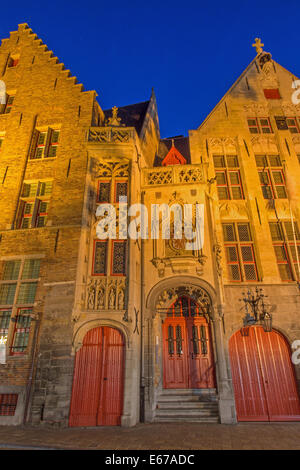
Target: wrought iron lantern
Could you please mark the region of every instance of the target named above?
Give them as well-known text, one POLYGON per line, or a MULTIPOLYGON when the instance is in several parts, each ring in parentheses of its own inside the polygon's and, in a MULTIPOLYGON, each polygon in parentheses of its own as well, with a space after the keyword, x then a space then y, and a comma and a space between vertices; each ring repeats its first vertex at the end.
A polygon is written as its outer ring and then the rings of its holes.
POLYGON ((244 302, 244 305, 246 314, 243 320, 243 327, 241 328, 241 332, 242 336, 249 336, 249 328, 255 325, 259 325, 263 326, 264 331, 268 332, 272 331, 272 315, 267 310, 264 300, 267 296, 263 292, 261 288, 256 287, 254 294, 249 289, 246 294, 243 291, 243 298, 239 300, 244 302))

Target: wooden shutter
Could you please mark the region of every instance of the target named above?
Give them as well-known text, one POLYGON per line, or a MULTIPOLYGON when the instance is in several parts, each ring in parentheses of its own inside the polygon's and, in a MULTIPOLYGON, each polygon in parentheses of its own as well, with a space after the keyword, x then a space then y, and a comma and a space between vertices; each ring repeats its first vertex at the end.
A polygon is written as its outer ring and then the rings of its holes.
POLYGON ((31 144, 29 157, 30 159, 34 159, 35 158, 35 154, 37 145, 37 143, 39 136, 40 132, 35 129, 33 132, 32 138, 31 140, 31 144))

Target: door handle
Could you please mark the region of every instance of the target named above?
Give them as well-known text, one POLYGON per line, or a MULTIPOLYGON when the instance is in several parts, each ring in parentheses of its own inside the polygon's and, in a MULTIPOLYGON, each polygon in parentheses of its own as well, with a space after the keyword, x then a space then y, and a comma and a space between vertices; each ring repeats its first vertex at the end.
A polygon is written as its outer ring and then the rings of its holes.
POLYGON ((107 379, 107 377, 104 377, 103 380, 106 381, 107 379))

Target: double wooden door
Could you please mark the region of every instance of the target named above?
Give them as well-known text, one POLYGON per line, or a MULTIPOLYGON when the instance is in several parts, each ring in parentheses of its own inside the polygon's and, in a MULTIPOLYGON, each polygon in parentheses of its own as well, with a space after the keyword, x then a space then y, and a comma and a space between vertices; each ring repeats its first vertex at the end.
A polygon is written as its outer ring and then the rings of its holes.
POLYGON ((98 327, 89 331, 84 338, 83 345, 76 354, 69 422, 69 426, 89 426, 112 425, 120 425, 123 406, 123 386, 124 364, 124 343, 122 334, 116 329, 108 327, 98 327))
POLYGON ((238 421, 300 421, 300 405, 293 365, 291 361, 291 353, 288 343, 282 335, 275 331, 265 332, 262 327, 250 327, 248 336, 242 336, 239 331, 232 336, 229 343, 229 348, 237 415, 238 421))
POLYGON ((170 309, 164 322, 163 327, 164 383, 164 388, 215 388, 215 381, 214 364, 210 336, 209 325, 199 309, 191 299, 187 298, 180 298, 176 302, 170 309))

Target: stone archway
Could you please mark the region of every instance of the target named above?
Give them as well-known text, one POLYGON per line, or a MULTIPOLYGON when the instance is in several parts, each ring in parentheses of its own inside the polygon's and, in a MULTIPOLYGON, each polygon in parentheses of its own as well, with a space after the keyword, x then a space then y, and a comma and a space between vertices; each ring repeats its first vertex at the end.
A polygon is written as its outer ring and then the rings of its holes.
POLYGON ((123 411, 124 373, 125 351, 124 335, 117 329, 105 326, 99 326, 88 331, 84 337, 82 347, 76 352, 69 423, 70 426, 90 426, 113 425, 120 425, 123 411))
POLYGON ((265 332, 261 326, 252 326, 249 330, 249 336, 242 336, 240 330, 233 334, 229 341, 229 348, 237 414, 238 421, 300 421, 300 403, 293 365, 291 361, 291 353, 289 345, 284 335, 273 329, 271 332, 265 332))

